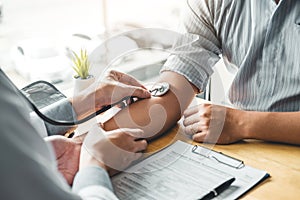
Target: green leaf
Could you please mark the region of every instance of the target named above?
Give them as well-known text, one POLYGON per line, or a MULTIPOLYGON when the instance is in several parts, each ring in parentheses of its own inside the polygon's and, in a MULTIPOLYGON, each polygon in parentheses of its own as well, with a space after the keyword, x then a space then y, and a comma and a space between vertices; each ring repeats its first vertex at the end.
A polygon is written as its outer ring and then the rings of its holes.
POLYGON ((89 76, 90 64, 88 57, 87 51, 82 49, 80 50, 80 54, 79 56, 76 52, 72 51, 73 56, 72 61, 74 65, 73 67, 74 71, 78 74, 76 75, 80 77, 83 79, 87 78, 89 76))

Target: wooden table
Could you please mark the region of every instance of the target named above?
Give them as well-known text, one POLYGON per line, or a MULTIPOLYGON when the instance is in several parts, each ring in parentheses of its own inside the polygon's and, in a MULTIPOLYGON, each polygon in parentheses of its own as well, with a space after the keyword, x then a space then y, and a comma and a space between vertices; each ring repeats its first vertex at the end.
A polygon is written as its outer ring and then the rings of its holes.
MULTIPOLYGON (((252 140, 245 140, 245 141, 229 145, 221 145, 209 146, 215 150, 219 151, 236 158, 244 161, 245 164, 266 171, 272 176, 251 190, 242 197, 242 199, 256 200, 257 199, 299 199, 300 197, 300 147, 298 146, 289 145, 252 140)), ((162 136, 154 140, 150 143, 147 151, 151 153, 160 149, 177 140, 182 140, 189 143, 203 145, 192 141, 188 136, 184 135, 180 125, 179 124, 162 136)))

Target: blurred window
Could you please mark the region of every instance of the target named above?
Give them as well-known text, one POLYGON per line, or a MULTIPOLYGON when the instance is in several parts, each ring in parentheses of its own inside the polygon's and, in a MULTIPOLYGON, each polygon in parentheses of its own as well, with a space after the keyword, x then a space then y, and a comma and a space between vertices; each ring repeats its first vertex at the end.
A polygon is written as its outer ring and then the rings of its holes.
MULTIPOLYGON (((186 0, 88 0, 25 0, 0 0, 0 16, 3 15, 2 20, 0 19, 0 66, 13 78, 17 85, 22 86, 31 81, 14 71, 15 67, 14 59, 11 52, 18 44, 24 40, 39 38, 48 38, 56 41, 60 49, 75 44, 71 38, 74 34, 85 35, 92 39, 104 39, 109 36, 135 28, 163 28, 176 30, 179 21, 180 7, 186 0), (68 42, 73 44, 67 44, 68 42)), ((41 57, 55 56, 58 52, 56 50, 45 47, 45 49, 39 49, 40 52, 30 52, 29 55, 34 58, 41 57)), ((87 38, 81 38, 82 42, 87 38)))

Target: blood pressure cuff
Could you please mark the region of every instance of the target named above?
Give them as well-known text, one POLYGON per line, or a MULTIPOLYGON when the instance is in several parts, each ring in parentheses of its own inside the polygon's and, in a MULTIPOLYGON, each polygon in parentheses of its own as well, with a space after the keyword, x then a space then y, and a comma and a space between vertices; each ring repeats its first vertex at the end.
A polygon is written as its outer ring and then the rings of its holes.
MULTIPOLYGON (((73 108, 70 102, 63 93, 60 92, 56 87, 49 83, 45 81, 37 81, 25 87, 21 90, 25 95, 40 111, 42 113, 49 118, 54 120, 63 121, 74 121, 77 117, 73 108)), ((44 122, 48 135, 63 135, 70 130, 70 126, 61 126, 53 125, 45 121, 44 122)))

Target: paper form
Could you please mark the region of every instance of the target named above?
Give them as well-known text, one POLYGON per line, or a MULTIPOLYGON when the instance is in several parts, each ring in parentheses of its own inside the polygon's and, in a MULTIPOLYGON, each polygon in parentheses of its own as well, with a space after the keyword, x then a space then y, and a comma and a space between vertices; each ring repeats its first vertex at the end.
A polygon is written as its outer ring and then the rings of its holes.
MULTIPOLYGON (((137 199, 142 200, 186 199, 199 199, 225 181, 234 177, 236 178, 232 185, 219 196, 214 199, 235 199, 251 188, 265 176, 266 172, 246 166, 240 169, 233 168, 229 166, 219 163, 212 159, 201 156, 192 152, 193 145, 178 141, 173 144, 139 163, 131 167, 125 171, 113 177, 112 181, 116 195, 122 200, 132 200, 137 199)), ((216 151, 211 153, 218 155, 221 160, 220 155, 216 151)))
POLYGON ((191 152, 191 145, 186 146, 185 143, 180 142, 174 144, 169 147, 150 157, 138 164, 132 167, 125 172, 114 177, 112 181, 114 186, 115 191, 118 197, 123 200, 143 199, 147 200, 152 199, 196 199, 200 198, 224 182, 232 178, 232 176, 226 173, 215 169, 202 163, 203 157, 201 161, 198 156, 192 153, 191 152))

